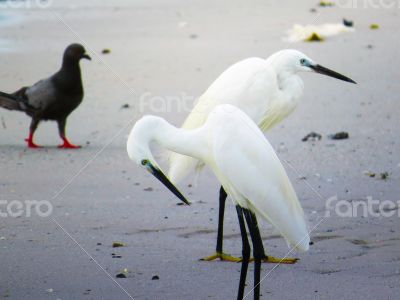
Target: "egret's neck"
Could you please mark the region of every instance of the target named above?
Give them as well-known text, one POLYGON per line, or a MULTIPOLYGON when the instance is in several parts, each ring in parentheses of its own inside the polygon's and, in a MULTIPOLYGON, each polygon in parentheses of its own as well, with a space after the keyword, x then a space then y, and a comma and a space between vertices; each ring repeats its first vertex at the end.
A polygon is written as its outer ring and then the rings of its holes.
POLYGON ((302 79, 298 76, 296 68, 290 63, 288 63, 287 59, 284 53, 278 52, 268 57, 267 62, 274 71, 277 76, 277 82, 280 90, 282 91, 285 98, 290 101, 294 101, 299 99, 302 94, 303 90, 303 83, 302 79))
POLYGON ((200 129, 188 130, 177 128, 166 121, 160 118, 157 125, 153 135, 152 140, 169 150, 177 153, 193 157, 198 159, 202 159, 204 150, 206 145, 202 138, 198 133, 200 129))
POLYGON ((281 71, 278 75, 278 83, 279 87, 284 93, 288 98, 288 100, 294 101, 299 99, 303 92, 304 85, 302 79, 295 73, 291 71, 281 71))

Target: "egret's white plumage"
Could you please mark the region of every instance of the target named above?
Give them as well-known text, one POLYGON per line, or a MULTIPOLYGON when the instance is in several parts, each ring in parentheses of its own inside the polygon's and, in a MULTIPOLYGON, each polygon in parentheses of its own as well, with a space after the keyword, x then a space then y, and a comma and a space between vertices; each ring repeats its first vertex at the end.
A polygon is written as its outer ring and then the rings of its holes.
MULTIPOLYGON (((287 242, 289 246, 304 251, 308 250, 310 240, 302 209, 295 192, 283 167, 272 147, 254 122, 244 113, 233 105, 219 105, 210 112, 207 119, 201 127, 191 130, 176 128, 161 118, 152 116, 145 116, 136 123, 129 136, 127 144, 127 150, 130 158, 140 164, 146 165, 149 170, 157 165, 150 151, 150 143, 154 141, 171 151, 185 155, 204 162, 212 169, 224 188, 236 204, 253 212, 265 219, 278 229, 287 242)), ((162 172, 157 168, 157 172, 162 172)))
POLYGON ((216 107, 212 112, 204 127, 209 137, 213 155, 203 159, 212 169, 228 194, 232 196, 234 201, 242 207, 250 210, 261 216, 278 229, 290 247, 305 251, 308 250, 310 241, 303 212, 295 192, 285 171, 280 161, 272 147, 260 130, 248 116, 238 109, 229 105, 222 105, 216 107))
MULTIPOLYGON (((210 111, 220 104, 231 104, 242 110, 265 132, 290 114, 296 107, 303 92, 303 82, 298 74, 300 72, 318 72, 348 81, 352 80, 334 72, 329 73, 317 70, 317 66, 326 69, 320 66, 300 51, 288 49, 276 52, 267 59, 257 58, 249 58, 241 61, 231 66, 219 76, 199 99, 196 105, 183 124, 181 128, 192 129, 201 126, 205 121, 210 111)), ((201 161, 172 152, 169 163, 170 167, 168 175, 172 182, 177 183, 196 170, 200 171, 203 165, 201 161)))

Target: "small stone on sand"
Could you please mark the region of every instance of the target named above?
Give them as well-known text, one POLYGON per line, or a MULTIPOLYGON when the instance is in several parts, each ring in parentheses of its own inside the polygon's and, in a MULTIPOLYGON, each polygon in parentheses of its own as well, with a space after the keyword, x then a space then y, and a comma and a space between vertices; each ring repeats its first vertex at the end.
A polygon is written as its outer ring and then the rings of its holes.
POLYGON ((126 245, 120 242, 114 242, 112 245, 113 248, 122 247, 124 247, 126 245))
POLYGON ((315 132, 312 132, 308 134, 304 137, 303 137, 302 141, 305 142, 309 140, 316 141, 316 140, 320 140, 322 139, 322 135, 315 132))
POLYGON ((348 132, 340 132, 327 136, 331 139, 335 140, 348 139, 349 137, 349 136, 348 132))

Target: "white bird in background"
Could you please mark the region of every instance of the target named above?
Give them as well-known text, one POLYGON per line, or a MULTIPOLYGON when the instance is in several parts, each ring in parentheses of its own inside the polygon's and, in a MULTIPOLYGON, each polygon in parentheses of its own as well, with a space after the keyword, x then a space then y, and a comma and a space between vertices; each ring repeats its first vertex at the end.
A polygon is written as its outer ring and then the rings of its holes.
POLYGON ((279 230, 290 248, 307 251, 309 247, 310 239, 302 209, 291 183, 281 163, 272 147, 254 122, 243 112, 234 106, 225 104, 218 106, 210 112, 208 118, 201 127, 192 130, 180 129, 176 128, 160 117, 146 116, 136 122, 129 136, 127 143, 127 151, 131 160, 144 166, 151 173, 160 180, 176 195, 185 203, 190 204, 177 189, 166 177, 156 163, 150 149, 150 143, 155 142, 167 149, 202 161, 210 167, 217 177, 224 189, 229 194, 236 206, 243 244, 241 273, 238 294, 238 299, 243 299, 247 270, 250 258, 250 246, 248 241, 244 219, 246 220, 253 244, 253 252, 255 264, 254 281, 254 299, 260 299, 260 278, 261 262, 265 255, 262 240, 258 227, 256 215, 262 217, 279 230))
MULTIPOLYGON (((181 128, 190 129, 198 128, 203 125, 210 111, 220 104, 231 104, 236 106, 246 113, 264 132, 289 115, 296 107, 303 91, 303 82, 298 73, 303 72, 315 72, 336 78, 348 82, 355 83, 353 80, 318 64, 304 54, 296 50, 287 49, 276 52, 267 59, 257 58, 249 58, 232 65, 217 78, 200 98, 198 102, 183 124, 181 128)), ((176 184, 193 172, 198 173, 204 165, 199 159, 171 152, 169 166, 169 179, 176 184)), ((229 261, 239 261, 239 259, 223 253, 223 223, 226 194, 222 187, 220 193, 220 204, 216 253, 203 259, 208 261, 218 258, 229 261)), ((282 261, 269 255, 265 262, 282 261)), ((284 263, 292 263, 297 260, 287 259, 284 263)))

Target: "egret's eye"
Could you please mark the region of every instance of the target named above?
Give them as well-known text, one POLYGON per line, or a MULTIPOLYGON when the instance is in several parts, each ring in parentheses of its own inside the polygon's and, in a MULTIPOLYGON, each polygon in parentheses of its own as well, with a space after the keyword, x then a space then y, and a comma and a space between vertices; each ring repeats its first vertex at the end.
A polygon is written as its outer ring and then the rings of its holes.
POLYGON ((148 164, 150 162, 146 159, 145 159, 141 161, 141 164, 144 166, 148 164))
POLYGON ((306 62, 306 58, 305 60, 304 58, 300 60, 301 65, 305 65, 307 61, 306 62))

